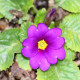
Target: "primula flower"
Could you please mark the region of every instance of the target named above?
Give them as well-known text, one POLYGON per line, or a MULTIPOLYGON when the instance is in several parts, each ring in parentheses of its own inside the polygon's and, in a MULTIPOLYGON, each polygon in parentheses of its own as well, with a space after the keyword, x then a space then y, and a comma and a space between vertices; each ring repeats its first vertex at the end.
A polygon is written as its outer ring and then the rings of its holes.
POLYGON ((56 64, 58 62, 58 58, 59 60, 63 60, 65 57, 65 51, 63 47, 64 43, 65 43, 65 39, 62 37, 59 36, 62 34, 62 30, 60 28, 56 28, 48 29, 48 28, 45 24, 41 23, 40 22, 37 26, 37 28, 33 25, 31 25, 28 29, 28 33, 27 31, 28 36, 29 37, 22 42, 23 46, 26 46, 22 49, 21 53, 22 51, 23 56, 30 58, 30 65, 33 69, 37 69, 39 66, 41 70, 44 71, 48 70, 50 66, 50 64, 56 64))

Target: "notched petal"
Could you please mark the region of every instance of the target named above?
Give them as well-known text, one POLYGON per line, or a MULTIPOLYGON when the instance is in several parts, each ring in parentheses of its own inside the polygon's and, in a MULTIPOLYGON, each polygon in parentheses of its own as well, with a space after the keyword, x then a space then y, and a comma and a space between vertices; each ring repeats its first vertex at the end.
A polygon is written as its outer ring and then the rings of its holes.
POLYGON ((48 31, 48 27, 43 23, 39 23, 37 26, 37 28, 39 32, 44 34, 48 31))
POLYGON ((38 34, 36 26, 32 25, 28 28, 27 35, 28 33, 28 37, 34 37, 38 34))
POLYGON ((46 33, 44 37, 48 39, 49 37, 51 40, 57 37, 60 37, 61 33, 62 35, 62 30, 59 28, 53 28, 47 31, 49 32, 46 33))
POLYGON ((62 47, 65 43, 65 39, 62 37, 58 37, 56 38, 51 41, 48 42, 50 42, 49 47, 51 47, 55 50, 56 50, 62 47))
POLYGON ((55 51, 55 54, 59 60, 61 60, 65 59, 66 53, 64 48, 63 47, 55 51))

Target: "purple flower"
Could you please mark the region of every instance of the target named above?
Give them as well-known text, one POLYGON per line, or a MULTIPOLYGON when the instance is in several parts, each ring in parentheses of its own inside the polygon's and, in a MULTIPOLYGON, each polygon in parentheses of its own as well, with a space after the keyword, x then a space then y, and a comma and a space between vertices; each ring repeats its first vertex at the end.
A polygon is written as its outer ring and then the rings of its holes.
POLYGON ((48 29, 48 28, 45 24, 41 23, 40 22, 37 26, 37 28, 33 25, 30 26, 27 33, 28 33, 28 38, 24 40, 22 44, 24 45, 22 46, 26 46, 22 49, 21 53, 22 51, 23 56, 30 58, 30 65, 33 69, 37 69, 39 66, 41 70, 44 71, 48 70, 50 66, 50 64, 56 64, 58 62, 58 58, 59 60, 63 60, 65 57, 65 51, 63 47, 64 43, 65 43, 65 39, 62 37, 59 36, 62 34, 62 30, 60 28, 56 28, 48 29))
POLYGON ((56 9, 53 9, 52 7, 51 11, 46 15, 50 18, 55 17, 53 16, 56 12, 56 9))

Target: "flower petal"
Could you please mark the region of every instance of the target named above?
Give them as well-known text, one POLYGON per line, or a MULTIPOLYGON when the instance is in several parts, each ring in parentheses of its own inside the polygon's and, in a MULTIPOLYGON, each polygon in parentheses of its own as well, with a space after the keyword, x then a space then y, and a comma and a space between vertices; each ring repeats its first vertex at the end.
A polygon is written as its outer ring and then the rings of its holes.
POLYGON ((57 50, 54 50, 54 52, 58 59, 61 60, 65 59, 66 53, 64 48, 63 47, 57 50))
POLYGON ((52 44, 54 48, 54 49, 58 49, 62 47, 64 45, 65 41, 66 40, 62 37, 57 37, 57 38, 53 40, 53 44, 52 44))
POLYGON ((28 38, 26 39, 22 42, 23 47, 24 46, 29 46, 30 45, 31 46, 36 45, 38 41, 37 40, 36 38, 28 38))
POLYGON ((21 51, 22 55, 25 57, 32 57, 36 55, 37 54, 37 50, 36 49, 29 46, 24 47, 21 51))
POLYGON ((28 28, 28 32, 26 33, 28 33, 28 37, 34 37, 38 39, 39 40, 43 39, 42 36, 48 31, 48 27, 43 23, 39 23, 37 26, 37 29, 36 26, 32 25, 28 28))
POLYGON ((50 50, 48 50, 44 52, 44 54, 47 60, 50 64, 56 64, 57 62, 57 58, 54 54, 52 49, 50 50))
POLYGON ((57 63, 57 59, 62 60, 64 59, 66 54, 64 48, 62 46, 62 48, 55 50, 53 50, 49 48, 49 49, 44 52, 46 53, 44 53, 46 58, 50 64, 56 64, 57 63))
POLYGON ((49 69, 50 65, 50 63, 48 63, 48 62, 44 55, 43 54, 43 58, 41 60, 40 69, 43 71, 45 71, 49 69))
POLYGON ((31 58, 30 59, 30 65, 33 69, 37 69, 39 67, 40 57, 38 54, 37 55, 31 58))
POLYGON ((48 27, 43 23, 39 23, 37 26, 38 30, 41 34, 45 34, 48 30, 48 27))
POLYGON ((44 56, 43 52, 39 52, 37 55, 31 58, 30 59, 30 64, 33 69, 37 69, 40 65, 40 69, 43 71, 45 71, 49 69, 50 65, 47 61, 45 57, 44 56))
POLYGON ((52 39, 56 37, 58 37, 62 34, 62 30, 59 28, 55 28, 51 29, 46 33, 44 37, 50 39, 48 38, 52 39))
POLYGON ((28 37, 33 37, 37 36, 38 32, 38 28, 37 30, 36 26, 32 25, 28 28, 27 34, 28 32, 28 37))
POLYGON ((57 49, 61 48, 64 44, 65 43, 65 39, 62 37, 58 37, 50 41, 48 41, 48 47, 52 47, 52 49, 57 49))
POLYGON ((27 57, 31 57, 37 54, 38 49, 37 48, 37 40, 34 39, 36 38, 28 38, 24 40, 22 44, 24 44, 22 45, 27 47, 24 47, 21 51, 23 55, 23 56, 27 57))

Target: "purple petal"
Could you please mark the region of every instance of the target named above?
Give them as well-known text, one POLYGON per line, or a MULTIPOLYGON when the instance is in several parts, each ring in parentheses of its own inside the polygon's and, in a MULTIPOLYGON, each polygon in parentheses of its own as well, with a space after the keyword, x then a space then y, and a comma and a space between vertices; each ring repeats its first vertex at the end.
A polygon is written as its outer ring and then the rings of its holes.
POLYGON ((50 64, 56 64, 57 62, 57 58, 54 54, 52 49, 49 48, 48 50, 44 52, 44 54, 47 60, 50 64))
POLYGON ((30 46, 36 45, 38 41, 37 40, 36 38, 28 38, 26 39, 22 42, 23 47, 24 46, 27 46, 32 45, 30 46))
POLYGON ((28 38, 24 40, 22 44, 24 44, 22 45, 27 47, 24 47, 21 51, 23 55, 23 56, 27 57, 31 57, 37 54, 38 49, 37 48, 37 41, 33 38, 28 38))
POLYGON ((49 64, 48 62, 44 55, 42 55, 40 67, 41 70, 44 71, 48 70, 50 66, 50 62, 49 64))
POLYGON ((32 25, 28 28, 27 34, 28 32, 28 37, 33 37, 37 36, 38 32, 38 28, 37 30, 36 26, 32 25))
POLYGON ((36 26, 32 25, 28 28, 28 32, 26 33, 28 33, 28 37, 34 37, 38 39, 39 40, 43 38, 42 36, 48 31, 48 27, 43 23, 39 23, 37 26, 37 29, 36 26))
POLYGON ((57 50, 53 50, 49 48, 46 52, 45 50, 45 54, 44 52, 46 58, 50 64, 56 64, 57 62, 57 57, 59 60, 63 60, 64 59, 66 54, 64 48, 63 47, 57 50))
POLYGON ((61 60, 65 59, 66 53, 64 48, 63 47, 57 50, 54 50, 54 52, 58 59, 61 60))
MULTIPOLYGON (((55 13, 56 13, 56 9, 52 8, 54 9, 51 9, 49 13, 48 12, 47 17, 52 18, 53 18, 55 13)), ((52 19, 51 18, 51 20, 52 20, 52 19)))
POLYGON ((55 14, 56 13, 56 9, 52 9, 50 13, 50 16, 48 17, 52 17, 54 13, 55 14))
POLYGON ((40 57, 38 54, 37 55, 31 58, 30 59, 30 65, 33 69, 37 69, 39 67, 40 57))
POLYGON ((54 29, 50 29, 44 36, 45 39, 51 40, 55 38, 60 36, 62 34, 62 30, 59 28, 52 28, 54 29))
POLYGON ((33 69, 37 69, 40 65, 40 69, 43 71, 45 71, 49 69, 50 65, 47 61, 45 57, 44 56, 43 52, 39 52, 37 55, 31 58, 30 59, 30 64, 33 69))
POLYGON ((65 43, 65 39, 62 37, 59 37, 55 38, 53 41, 52 39, 51 46, 54 48, 52 49, 57 49, 61 48, 64 44, 65 43))
POLYGON ((39 23, 37 26, 38 30, 41 34, 45 34, 48 30, 48 27, 43 23, 39 23))
POLYGON ((61 48, 64 44, 65 43, 65 39, 62 37, 59 37, 55 38, 51 39, 53 40, 48 40, 51 38, 47 39, 46 40, 47 44, 48 42, 48 47, 52 48, 53 49, 57 49, 61 48))
POLYGON ((36 55, 38 51, 37 49, 30 47, 27 46, 25 47, 21 50, 21 52, 24 57, 32 57, 36 55))

